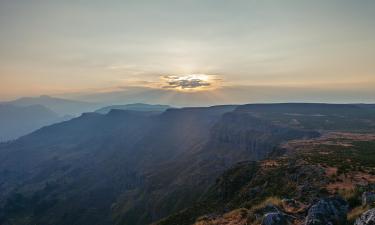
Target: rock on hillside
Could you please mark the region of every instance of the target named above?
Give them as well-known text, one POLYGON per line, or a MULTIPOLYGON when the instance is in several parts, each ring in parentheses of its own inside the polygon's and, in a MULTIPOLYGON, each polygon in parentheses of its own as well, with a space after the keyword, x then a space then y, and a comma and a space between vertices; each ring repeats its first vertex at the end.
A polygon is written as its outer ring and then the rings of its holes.
POLYGON ((329 198, 321 199, 309 209, 306 219, 305 225, 317 225, 338 224, 345 224, 348 210, 348 205, 345 200, 339 197, 331 197, 329 198))
POLYGON ((375 223, 375 208, 371 209, 362 214, 355 222, 354 225, 374 225, 375 223))

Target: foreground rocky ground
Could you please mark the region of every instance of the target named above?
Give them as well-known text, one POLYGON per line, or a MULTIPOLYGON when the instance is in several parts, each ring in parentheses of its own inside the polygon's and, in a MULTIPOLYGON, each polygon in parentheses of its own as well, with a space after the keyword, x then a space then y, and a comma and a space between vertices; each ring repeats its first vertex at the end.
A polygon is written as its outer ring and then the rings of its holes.
POLYGON ((375 172, 375 135, 347 133, 327 133, 316 139, 292 141, 282 144, 269 159, 258 162, 248 162, 239 164, 228 171, 219 178, 204 198, 194 206, 182 211, 156 223, 160 225, 174 224, 215 225, 239 225, 260 224, 267 225, 286 224, 305 225, 330 224, 334 225, 343 224, 354 224, 358 225, 375 224, 375 208, 373 208, 375 200, 375 172))

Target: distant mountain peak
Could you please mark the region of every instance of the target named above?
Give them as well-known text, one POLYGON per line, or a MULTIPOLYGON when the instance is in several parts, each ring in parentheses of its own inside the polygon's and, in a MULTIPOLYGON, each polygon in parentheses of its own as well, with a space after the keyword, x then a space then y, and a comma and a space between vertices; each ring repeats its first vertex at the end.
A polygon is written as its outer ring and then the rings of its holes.
POLYGON ((84 112, 89 112, 94 110, 101 106, 100 104, 74 100, 55 97, 47 95, 41 95, 36 97, 23 97, 6 103, 13 105, 20 106, 41 105, 52 110, 52 111, 56 112, 61 115, 79 115, 84 112))

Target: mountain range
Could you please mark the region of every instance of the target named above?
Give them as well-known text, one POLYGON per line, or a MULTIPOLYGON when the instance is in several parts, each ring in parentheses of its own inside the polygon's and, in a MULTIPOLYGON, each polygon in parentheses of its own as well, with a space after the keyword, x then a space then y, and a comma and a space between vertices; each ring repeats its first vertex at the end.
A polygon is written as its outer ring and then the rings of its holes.
POLYGON ((0 104, 0 141, 7 141, 12 140, 36 130, 46 125, 50 125, 54 123, 60 122, 66 119, 70 119, 67 117, 61 117, 56 113, 45 107, 41 105, 19 106, 12 105, 6 104, 0 104))
POLYGON ((94 110, 98 108, 100 104, 57 98, 44 95, 39 97, 27 97, 21 98, 11 101, 0 103, 0 142, 13 140, 30 133, 42 127, 70 119, 81 114, 81 113, 94 110))
POLYGON ((26 97, 7 102, 0 103, 0 142, 13 140, 30 133, 42 127, 63 121, 68 120, 80 115, 85 112, 91 112, 93 111, 104 114, 108 113, 113 109, 117 109, 137 111, 141 111, 147 113, 153 113, 162 112, 171 107, 170 106, 164 105, 154 105, 138 103, 134 104, 117 105, 113 105, 102 107, 105 104, 99 103, 92 103, 46 96, 37 97, 26 97))
MULTIPOLYGON (((207 107, 170 108, 156 114, 130 110, 112 109, 106 114, 94 112, 84 114, 71 120, 47 126, 9 143, 0 143, 0 224, 9 225, 28 224, 63 225, 67 224, 92 225, 119 224, 123 225, 164 224, 194 224, 200 217, 214 212, 218 221, 225 212, 242 207, 246 201, 241 196, 242 188, 261 188, 260 183, 264 186, 263 197, 255 201, 247 199, 248 203, 257 204, 261 199, 275 195, 289 196, 287 190, 274 188, 274 178, 253 175, 262 172, 267 175, 268 171, 258 169, 269 159, 275 157, 279 160, 292 159, 293 152, 284 145, 298 141, 316 140, 331 132, 356 133, 371 133, 375 131, 375 108, 365 105, 288 103, 286 104, 269 104, 227 105, 207 107), (255 176, 257 184, 250 183, 255 176)), ((297 164, 296 168, 284 167, 285 171, 304 170, 310 166, 297 164)), ((214 224, 214 217, 202 223, 214 224)), ((317 175, 308 173, 307 180, 317 175)), ((284 171, 280 166, 276 172, 284 171)))
POLYGON ((70 115, 75 116, 79 116, 83 112, 88 112, 93 111, 103 105, 101 104, 82 101, 73 100, 61 98, 52 97, 47 95, 43 95, 38 97, 26 97, 20 98, 12 101, 4 102, 7 104, 17 106, 22 106, 41 105, 53 111, 61 116, 70 115))

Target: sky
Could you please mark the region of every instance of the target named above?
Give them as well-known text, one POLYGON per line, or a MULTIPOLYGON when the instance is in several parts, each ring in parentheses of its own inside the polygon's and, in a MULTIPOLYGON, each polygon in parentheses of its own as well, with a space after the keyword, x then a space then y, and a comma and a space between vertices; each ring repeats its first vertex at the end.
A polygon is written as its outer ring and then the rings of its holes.
POLYGON ((185 105, 200 105, 259 102, 375 102, 375 0, 232 0, 120 0, 105 1, 91 0, 58 1, 52 0, 0 0, 0 100, 4 101, 26 96, 50 95, 83 100, 115 102, 144 101, 185 105))

